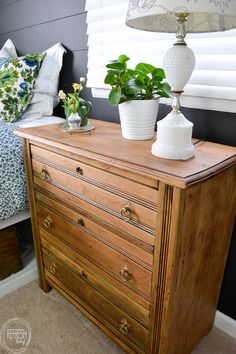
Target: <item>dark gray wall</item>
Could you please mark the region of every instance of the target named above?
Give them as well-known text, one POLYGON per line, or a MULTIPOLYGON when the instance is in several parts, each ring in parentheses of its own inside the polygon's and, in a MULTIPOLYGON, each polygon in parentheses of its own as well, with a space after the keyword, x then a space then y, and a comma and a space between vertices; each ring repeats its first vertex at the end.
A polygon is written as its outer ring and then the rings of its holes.
MULTIPOLYGON (((85 76, 87 71, 87 47, 86 24, 86 14, 84 11, 85 0, 42 0, 38 1, 34 0, 0 0, 0 46, 4 43, 6 39, 11 38, 17 47, 18 53, 24 54, 30 51, 41 52, 60 41, 68 50, 65 56, 63 68, 60 81, 60 87, 66 91, 71 90, 71 83, 78 81, 81 76, 85 76)), ((194 123, 194 137, 230 145, 236 145, 236 114, 220 112, 189 109, 183 109, 183 113, 194 123)), ((236 230, 234 229, 228 260, 218 307, 218 309, 236 320, 236 230)), ((91 100, 93 105, 91 117, 98 119, 110 121, 119 122, 117 108, 110 107, 106 99, 93 99, 89 89, 83 90, 83 97, 91 100)), ((161 104, 158 119, 164 117, 170 108, 161 104)), ((63 115, 61 108, 57 107, 54 114, 63 115)))

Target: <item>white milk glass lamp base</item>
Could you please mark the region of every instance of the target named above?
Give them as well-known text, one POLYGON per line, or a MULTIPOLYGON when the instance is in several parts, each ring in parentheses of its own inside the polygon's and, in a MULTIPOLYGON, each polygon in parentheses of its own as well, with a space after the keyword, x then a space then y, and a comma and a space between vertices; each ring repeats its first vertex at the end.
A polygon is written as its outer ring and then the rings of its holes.
POLYGON ((172 111, 163 119, 157 123, 157 140, 152 146, 152 154, 156 156, 168 159, 181 160, 185 160, 189 159, 194 156, 194 147, 192 143, 192 132, 193 124, 186 119, 182 113, 172 111))

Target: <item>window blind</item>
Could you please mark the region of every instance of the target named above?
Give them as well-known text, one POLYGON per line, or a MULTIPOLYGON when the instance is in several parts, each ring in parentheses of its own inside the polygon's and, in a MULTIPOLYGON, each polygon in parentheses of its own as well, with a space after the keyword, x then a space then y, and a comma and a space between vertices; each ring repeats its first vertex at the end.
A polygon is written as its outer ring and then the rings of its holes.
MULTIPOLYGON (((147 62, 158 67, 162 67, 163 56, 168 48, 172 46, 175 41, 175 34, 159 33, 142 31, 130 28, 125 25, 125 21, 128 4, 128 0, 86 0, 88 45, 88 65, 87 86, 92 88, 93 95, 97 97, 107 97, 110 87, 104 84, 104 78, 106 74, 106 65, 109 60, 115 59, 121 54, 127 54, 130 58, 129 64, 132 68, 139 62, 147 62)), ((197 34, 187 34, 186 41, 189 47, 194 51, 196 58, 196 65, 194 71, 190 80, 186 87, 181 99, 181 106, 189 107, 231 112, 236 112, 236 29, 223 32, 197 34)), ((170 102, 170 99, 161 99, 165 103, 170 102)))

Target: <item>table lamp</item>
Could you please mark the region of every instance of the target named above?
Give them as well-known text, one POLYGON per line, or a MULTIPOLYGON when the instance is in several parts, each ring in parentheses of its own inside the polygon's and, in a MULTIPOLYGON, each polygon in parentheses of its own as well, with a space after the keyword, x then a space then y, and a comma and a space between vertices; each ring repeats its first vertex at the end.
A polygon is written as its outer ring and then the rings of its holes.
POLYGON ((193 51, 187 47, 185 40, 186 32, 211 32, 228 30, 236 27, 236 0, 130 0, 127 15, 126 24, 130 27, 137 29, 149 31, 175 33, 177 39, 173 47, 168 50, 164 56, 162 66, 165 71, 167 81, 171 86, 173 96, 172 105, 172 111, 163 119, 157 123, 157 140, 152 146, 152 154, 163 158, 179 160, 185 160, 194 156, 194 147, 192 143, 192 132, 193 124, 187 120, 180 111, 180 96, 192 73, 195 65, 195 59, 193 51))

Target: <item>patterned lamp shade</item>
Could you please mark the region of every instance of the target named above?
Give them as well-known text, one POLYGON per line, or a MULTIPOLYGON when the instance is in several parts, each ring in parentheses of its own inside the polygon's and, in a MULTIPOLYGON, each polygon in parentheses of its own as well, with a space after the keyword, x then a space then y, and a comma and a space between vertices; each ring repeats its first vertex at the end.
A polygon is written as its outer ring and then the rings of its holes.
POLYGON ((186 26, 186 32, 212 32, 230 30, 228 29, 236 28, 236 0, 130 0, 126 22, 126 24, 130 27, 142 30, 158 32, 168 32, 166 33, 176 32, 177 28, 176 13, 188 13, 189 17, 186 26))

